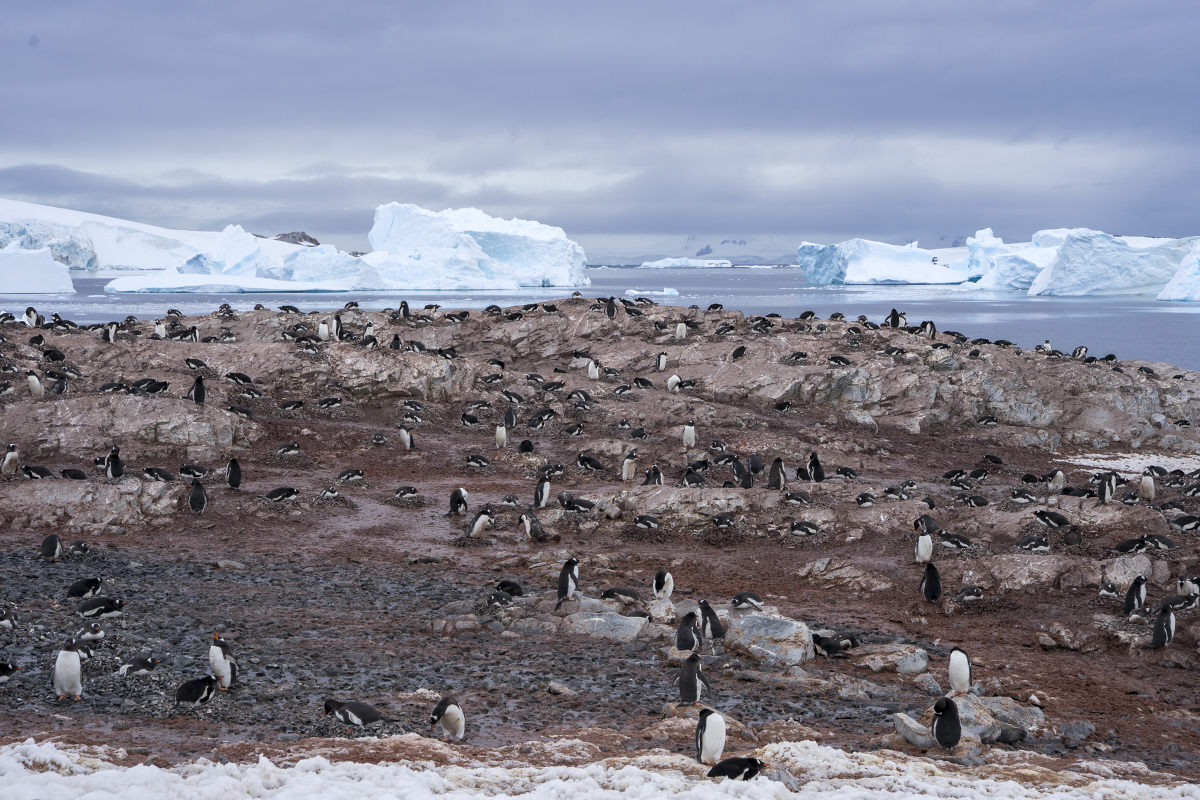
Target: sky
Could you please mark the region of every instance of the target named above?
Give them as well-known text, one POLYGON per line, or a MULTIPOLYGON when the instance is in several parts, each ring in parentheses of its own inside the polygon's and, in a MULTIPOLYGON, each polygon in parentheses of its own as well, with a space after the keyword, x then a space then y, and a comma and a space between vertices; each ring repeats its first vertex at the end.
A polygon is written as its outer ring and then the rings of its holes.
POLYGON ((1036 229, 1084 226, 1126 235, 1200 235, 1200 3, 906 1, 826 2, 404 2, 52 2, 18 0, 7 5, 0 33, 0 195, 175 227, 215 230, 233 221, 263 235, 300 229, 347 249, 364 249, 375 206, 397 200, 436 209, 467 206, 561 226, 595 257, 681 253, 686 237, 757 237, 830 242, 857 236, 938 247, 988 226, 1007 240, 1027 240, 1036 229))

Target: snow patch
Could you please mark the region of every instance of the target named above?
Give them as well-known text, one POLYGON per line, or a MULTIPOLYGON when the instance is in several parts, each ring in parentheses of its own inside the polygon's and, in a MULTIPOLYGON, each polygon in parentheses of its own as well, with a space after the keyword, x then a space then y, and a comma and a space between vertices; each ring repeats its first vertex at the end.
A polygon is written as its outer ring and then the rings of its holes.
POLYGON ((12 241, 8 246, 0 249, 0 293, 9 294, 71 294, 75 292, 67 267, 53 259, 50 248, 24 249, 19 241, 12 241))

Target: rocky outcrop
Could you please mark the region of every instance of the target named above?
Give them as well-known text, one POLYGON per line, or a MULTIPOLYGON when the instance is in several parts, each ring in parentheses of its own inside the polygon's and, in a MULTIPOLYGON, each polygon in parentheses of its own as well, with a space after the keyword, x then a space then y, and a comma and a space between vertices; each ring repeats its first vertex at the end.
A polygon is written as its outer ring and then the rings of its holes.
POLYGON ((810 629, 804 623, 786 618, 754 614, 731 616, 724 643, 728 649, 742 653, 755 660, 779 666, 799 666, 815 657, 810 629))
POLYGON ((61 480, 28 481, 20 485, 24 491, 0 494, 0 517, 9 519, 14 527, 65 532, 88 532, 108 528, 167 523, 186 503, 186 486, 178 482, 166 483, 140 480, 131 477, 116 483, 61 480))

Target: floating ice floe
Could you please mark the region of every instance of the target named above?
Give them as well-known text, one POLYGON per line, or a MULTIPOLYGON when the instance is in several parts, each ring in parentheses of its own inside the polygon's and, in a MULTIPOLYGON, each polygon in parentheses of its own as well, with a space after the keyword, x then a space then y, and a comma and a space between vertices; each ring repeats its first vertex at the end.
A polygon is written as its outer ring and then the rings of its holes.
POLYGON ((676 288, 665 287, 661 290, 655 290, 631 288, 626 290, 625 294, 629 296, 678 296, 679 292, 676 288))
POLYGON ((710 259, 696 258, 677 257, 673 258, 666 258, 642 263, 639 268, 646 269, 689 268, 703 269, 708 268, 728 268, 733 266, 731 261, 723 259, 710 259))

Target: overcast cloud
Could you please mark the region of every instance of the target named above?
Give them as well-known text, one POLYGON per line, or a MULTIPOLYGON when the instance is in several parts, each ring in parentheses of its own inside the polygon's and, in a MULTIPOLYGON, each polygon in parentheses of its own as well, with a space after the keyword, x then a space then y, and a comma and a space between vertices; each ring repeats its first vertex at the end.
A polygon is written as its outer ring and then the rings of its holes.
POLYGON ((0 132, 0 196, 69 207, 176 227, 213 228, 235 221, 262 234, 301 229, 348 248, 364 248, 374 206, 392 200, 439 208, 473 205, 497 215, 533 218, 563 227, 593 252, 663 250, 689 235, 774 235, 820 241, 862 236, 889 241, 945 242, 989 225, 1007 239, 1026 239, 1036 228, 1081 226, 1148 235, 1200 235, 1200 5, 1193 2, 858 2, 833 3, 309 2, 210 3, 173 0, 168 3, 8 3, 0 36, 4 106, 0 132))

